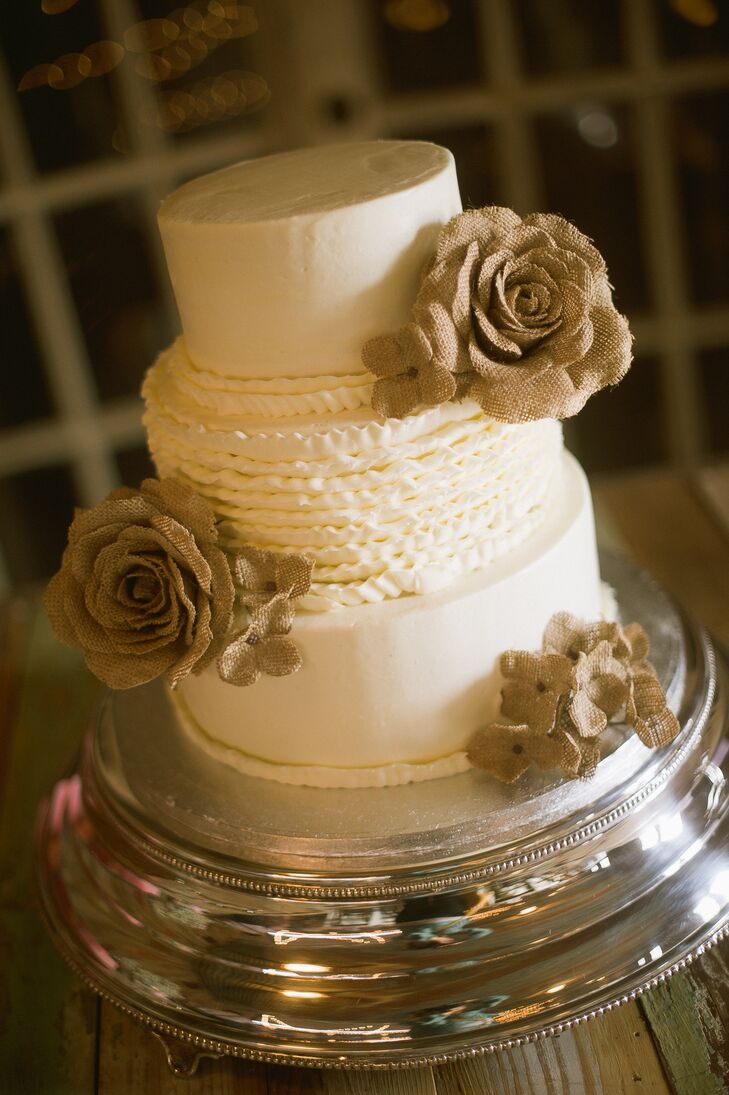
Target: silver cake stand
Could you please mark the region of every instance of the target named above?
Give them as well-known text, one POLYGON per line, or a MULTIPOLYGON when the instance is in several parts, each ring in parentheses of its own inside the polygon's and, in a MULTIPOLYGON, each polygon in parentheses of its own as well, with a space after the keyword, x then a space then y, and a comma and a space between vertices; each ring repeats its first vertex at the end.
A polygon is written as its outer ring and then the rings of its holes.
POLYGON ((729 930, 728 674, 705 633, 682 618, 666 595, 634 566, 605 559, 603 572, 616 591, 624 620, 638 619, 651 634, 654 661, 683 728, 673 745, 652 753, 618 727, 593 782, 529 775, 515 787, 503 787, 481 771, 395 789, 337 791, 289 787, 247 778, 196 751, 175 726, 163 689, 149 685, 107 699, 75 769, 55 786, 39 825, 38 874, 43 912, 53 938, 71 965, 96 991, 149 1027, 164 1042, 172 1068, 191 1072, 202 1054, 300 1065, 372 1069, 432 1064, 495 1050, 554 1033, 634 997, 680 969, 729 930))

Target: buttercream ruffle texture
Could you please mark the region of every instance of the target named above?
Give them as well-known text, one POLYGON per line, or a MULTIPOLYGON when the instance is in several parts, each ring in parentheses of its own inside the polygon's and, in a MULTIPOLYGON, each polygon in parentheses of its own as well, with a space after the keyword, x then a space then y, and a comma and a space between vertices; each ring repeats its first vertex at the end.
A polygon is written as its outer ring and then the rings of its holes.
POLYGON ((516 425, 487 418, 475 402, 447 403, 398 420, 382 420, 369 406, 372 380, 365 375, 278 380, 224 379, 198 369, 188 358, 181 338, 150 369, 143 388, 149 444, 160 475, 175 476, 203 495, 219 517, 219 544, 232 553, 246 543, 276 551, 293 551, 311 556, 315 565, 311 589, 298 606, 313 612, 435 590, 503 555, 528 538, 543 521, 556 478, 562 446, 560 425, 550 419, 516 425))

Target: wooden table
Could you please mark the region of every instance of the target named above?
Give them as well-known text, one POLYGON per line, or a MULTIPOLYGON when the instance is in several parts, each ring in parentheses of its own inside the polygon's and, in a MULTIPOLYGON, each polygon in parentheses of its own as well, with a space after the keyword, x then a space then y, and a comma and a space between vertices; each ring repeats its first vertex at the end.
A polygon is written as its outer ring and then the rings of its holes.
MULTIPOLYGON (((406 1095, 569 1092, 675 1092, 708 1095, 729 1090, 729 940, 644 997, 550 1040, 440 1069, 378 1074, 325 1072, 253 1065, 238 1061, 204 1061, 193 1079, 177 1079, 169 1073, 157 1040, 83 987, 69 972, 48 941, 34 909, 31 872, 31 841, 37 804, 72 754, 98 694, 98 684, 85 672, 78 656, 54 642, 36 597, 9 602, 0 616, 3 658, 0 667, 0 786, 4 790, 0 839, 3 993, 0 1068, 0 1091, 13 1095, 144 1095, 244 1093, 254 1095, 313 1092, 406 1095)), ((682 479, 668 472, 639 475, 593 483, 603 540, 623 543, 677 598, 711 628, 718 639, 729 641, 729 473, 721 470, 682 479)))

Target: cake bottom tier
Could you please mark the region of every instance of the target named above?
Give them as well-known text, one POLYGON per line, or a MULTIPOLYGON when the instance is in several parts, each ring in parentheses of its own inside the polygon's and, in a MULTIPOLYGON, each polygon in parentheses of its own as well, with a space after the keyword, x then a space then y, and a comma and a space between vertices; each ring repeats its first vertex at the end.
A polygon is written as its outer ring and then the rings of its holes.
POLYGON ((283 782, 326 787, 386 786, 451 774, 468 767, 464 749, 474 731, 497 716, 500 697, 499 655, 506 649, 539 649, 545 625, 554 612, 565 610, 587 620, 603 615, 603 594, 599 575, 591 498, 586 478, 575 458, 566 455, 549 514, 537 532, 511 554, 435 593, 347 608, 323 614, 297 614, 293 633, 304 663, 300 672, 284 678, 261 677, 252 687, 236 687, 220 681, 214 666, 184 681, 173 698, 182 725, 203 750, 246 773, 283 782))

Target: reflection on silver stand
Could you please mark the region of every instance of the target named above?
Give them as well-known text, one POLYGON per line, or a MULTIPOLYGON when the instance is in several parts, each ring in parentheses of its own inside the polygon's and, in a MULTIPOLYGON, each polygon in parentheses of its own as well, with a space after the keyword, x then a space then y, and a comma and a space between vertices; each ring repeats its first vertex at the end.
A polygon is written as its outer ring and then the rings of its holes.
POLYGON ((44 808, 37 856, 44 918, 61 952, 89 985, 153 1030, 164 1042, 172 1069, 191 1072, 201 1055, 222 1055, 321 1067, 379 1068, 436 1063, 498 1049, 558 1031, 635 996, 681 968, 729 929, 728 674, 706 634, 685 620, 658 586, 625 561, 607 559, 602 569, 617 593, 623 619, 641 621, 651 636, 654 662, 683 728, 675 743, 654 754, 616 727, 594 780, 583 782, 530 773, 517 787, 505 787, 478 771, 405 787, 338 791, 290 787, 242 776, 198 752, 177 729, 163 690, 156 684, 113 695, 104 705, 75 771, 57 784, 44 808))

